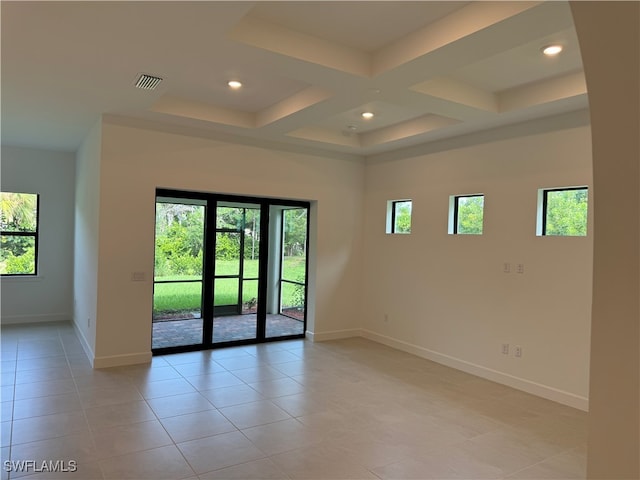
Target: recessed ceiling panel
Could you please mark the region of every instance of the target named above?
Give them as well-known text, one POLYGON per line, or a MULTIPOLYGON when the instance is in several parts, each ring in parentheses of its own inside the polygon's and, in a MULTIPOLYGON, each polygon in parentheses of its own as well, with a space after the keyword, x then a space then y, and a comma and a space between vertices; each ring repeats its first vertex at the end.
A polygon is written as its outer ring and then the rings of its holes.
POLYGON ((429 113, 418 107, 409 107, 381 101, 372 101, 357 107, 323 119, 313 124, 314 126, 339 132, 350 132, 360 134, 403 122, 429 113), (361 116, 365 112, 371 112, 375 115, 370 119, 366 119, 361 116))
POLYGON ((246 112, 255 113, 273 105, 307 88, 310 84, 282 76, 272 76, 263 71, 255 71, 251 68, 229 65, 216 71, 205 77, 193 78, 186 76, 172 89, 170 93, 183 97, 201 101, 221 107, 246 112), (229 80, 238 80, 242 82, 242 87, 238 89, 231 89, 228 85, 229 80))
POLYGON ((497 92, 582 69, 581 55, 575 29, 571 28, 543 38, 505 50, 499 54, 468 65, 447 75, 454 79, 491 92, 497 92), (543 46, 557 43, 564 45, 564 50, 556 57, 546 57, 540 52, 543 46))
POLYGON ((366 155, 533 118, 586 107, 586 97, 579 51, 568 2, 295 1, 291 2, 40 2, 0 1, 2 41, 3 143, 75 150, 100 116, 154 122, 196 134, 220 134, 232 141, 303 146, 366 155), (163 78, 156 90, 141 90, 133 86, 142 72, 163 78), (539 50, 544 44, 561 42, 566 49, 555 58, 544 57, 539 50), (239 80, 244 86, 235 90, 228 87, 229 80, 239 80), (369 121, 360 115, 367 110, 375 114, 369 121))
POLYGON ((370 2, 334 1, 324 2, 258 2, 250 12, 251 16, 274 24, 321 38, 339 44, 366 52, 373 52, 392 42, 461 8, 470 2, 445 1, 397 2, 374 1, 370 2))

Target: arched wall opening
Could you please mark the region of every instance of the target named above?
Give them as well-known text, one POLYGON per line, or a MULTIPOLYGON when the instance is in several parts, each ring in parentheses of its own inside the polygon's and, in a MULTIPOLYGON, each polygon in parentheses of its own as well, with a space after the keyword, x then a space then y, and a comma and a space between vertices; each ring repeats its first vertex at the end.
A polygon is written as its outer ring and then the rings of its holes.
POLYGON ((589 407, 588 478, 640 478, 640 330, 639 326, 640 312, 639 296, 640 286, 640 95, 639 61, 640 57, 640 2, 570 2, 581 51, 589 98, 592 135, 594 200, 594 254, 589 407))

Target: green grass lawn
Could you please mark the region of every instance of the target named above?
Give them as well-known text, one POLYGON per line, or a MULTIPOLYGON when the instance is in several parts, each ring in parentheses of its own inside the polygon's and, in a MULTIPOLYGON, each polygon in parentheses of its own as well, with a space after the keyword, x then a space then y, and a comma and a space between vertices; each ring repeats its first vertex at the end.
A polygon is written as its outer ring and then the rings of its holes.
MULTIPOLYGON (((200 311, 202 300, 202 281, 195 282, 165 283, 155 283, 154 288, 154 316, 170 313, 196 311, 200 311)), ((216 279, 214 305, 232 305, 237 303, 238 289, 238 279, 216 279)), ((291 280, 299 280, 304 278, 305 272, 305 263, 303 257, 286 257, 283 266, 283 278, 291 280)), ((238 274, 237 261, 216 261, 216 275, 233 275, 238 274)), ((257 297, 258 280, 243 280, 243 302, 248 302, 257 297)), ((258 260, 244 260, 244 278, 256 278, 258 274, 258 260)), ((284 284, 283 293, 283 305, 293 305, 294 287, 290 284, 284 284)), ((201 277, 187 276, 168 276, 166 277, 156 277, 155 281, 162 280, 201 280, 201 277)))

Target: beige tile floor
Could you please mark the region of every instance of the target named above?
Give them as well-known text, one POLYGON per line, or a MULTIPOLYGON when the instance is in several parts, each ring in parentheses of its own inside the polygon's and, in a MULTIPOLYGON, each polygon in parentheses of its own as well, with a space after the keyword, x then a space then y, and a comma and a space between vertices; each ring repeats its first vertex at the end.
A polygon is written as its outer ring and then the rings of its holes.
POLYGON ((157 357, 150 364, 93 371, 69 323, 40 325, 2 327, 2 461, 35 460, 40 469, 43 461, 75 461, 76 473, 3 472, 1 478, 56 479, 377 479, 569 479, 585 477, 586 414, 363 339, 350 339, 316 344, 301 340, 157 357))

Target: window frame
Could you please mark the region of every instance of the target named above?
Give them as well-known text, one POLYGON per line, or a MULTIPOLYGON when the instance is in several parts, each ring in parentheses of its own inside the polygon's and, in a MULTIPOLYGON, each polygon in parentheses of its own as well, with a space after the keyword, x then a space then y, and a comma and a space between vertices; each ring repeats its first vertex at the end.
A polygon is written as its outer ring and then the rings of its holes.
POLYGON ((450 198, 449 232, 448 233, 452 235, 484 235, 484 203, 485 193, 474 193, 470 194, 451 195, 450 198), (479 233, 460 233, 458 230, 459 199, 464 198, 474 198, 477 197, 483 197, 482 212, 482 231, 479 233))
POLYGON ((387 226, 386 233, 389 234, 403 235, 407 235, 411 234, 411 225, 408 232, 402 232, 396 231, 396 226, 397 208, 398 204, 410 202, 411 206, 411 220, 412 218, 412 209, 413 203, 412 199, 399 199, 397 200, 389 200, 387 203, 387 226))
POLYGON ((282 312, 283 283, 294 285, 302 287, 304 296, 303 308, 306 319, 308 287, 308 261, 305 265, 305 279, 304 283, 296 280, 291 280, 284 278, 285 239, 286 219, 286 212, 290 210, 295 210, 302 209, 306 210, 306 236, 305 255, 308 260, 309 222, 310 208, 305 206, 298 206, 296 207, 282 208, 280 212, 280 243, 279 248, 280 262, 278 274, 279 278, 278 285, 278 308, 280 315, 292 318, 296 318, 282 312))
POLYGON ((537 236, 548 237, 588 237, 588 216, 589 194, 589 185, 583 185, 581 186, 555 187, 551 188, 540 188, 538 191, 538 215, 537 236), (549 192, 577 191, 578 190, 586 190, 587 194, 587 215, 585 229, 585 235, 549 235, 546 230, 547 228, 547 218, 548 196, 549 192))
POLYGON ((34 273, 1 273, 0 277, 7 277, 11 278, 22 277, 37 277, 39 274, 39 244, 40 222, 40 194, 28 192, 6 191, 2 191, 1 193, 9 193, 31 195, 35 195, 36 199, 36 226, 34 232, 10 231, 0 230, 0 237, 12 236, 15 237, 34 237, 34 273))

